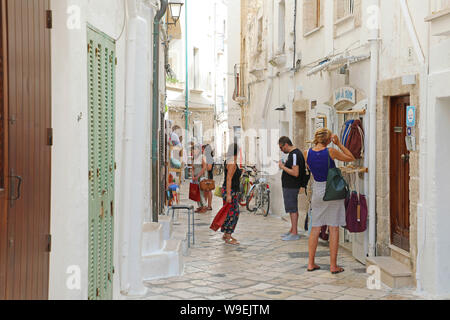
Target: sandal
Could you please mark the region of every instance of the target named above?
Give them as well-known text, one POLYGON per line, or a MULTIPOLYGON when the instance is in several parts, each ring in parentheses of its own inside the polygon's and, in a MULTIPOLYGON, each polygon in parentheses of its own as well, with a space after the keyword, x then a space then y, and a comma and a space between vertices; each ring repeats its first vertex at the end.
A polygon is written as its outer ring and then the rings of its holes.
POLYGON ((237 246, 241 244, 235 239, 233 238, 227 238, 225 241, 226 244, 237 246))
POLYGON ((214 209, 212 207, 208 207, 207 210, 208 211, 212 211, 214 209))
POLYGON ((203 214, 207 212, 207 210, 204 206, 203 208, 199 208, 199 209, 194 212, 197 213, 203 214))
POLYGON ((343 268, 339 268, 339 270, 334 272, 330 272, 334 275, 341 273, 345 271, 343 268))
POLYGON ((313 272, 321 269, 321 267, 320 266, 316 266, 318 267, 314 267, 313 269, 307 269, 308 272, 313 272))

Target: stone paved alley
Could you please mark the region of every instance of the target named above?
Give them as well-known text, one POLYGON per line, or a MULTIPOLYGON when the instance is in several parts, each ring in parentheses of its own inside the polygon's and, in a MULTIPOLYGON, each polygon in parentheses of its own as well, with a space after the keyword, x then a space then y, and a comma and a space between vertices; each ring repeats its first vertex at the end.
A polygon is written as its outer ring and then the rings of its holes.
MULTIPOLYGON (((306 272, 308 257, 307 238, 302 231, 302 240, 293 242, 282 242, 280 235, 290 229, 289 223, 278 217, 270 216, 266 218, 242 211, 235 236, 242 244, 237 247, 224 244, 221 239, 222 234, 211 231, 209 227, 221 205, 221 199, 214 197, 214 212, 205 215, 196 214, 196 244, 191 247, 189 256, 185 258, 185 272, 184 276, 147 282, 150 291, 146 299, 155 300, 303 300, 320 299, 324 300, 407 299, 419 299, 410 289, 395 290, 385 287, 381 290, 368 290, 366 283, 368 277, 365 266, 358 262, 346 250, 340 249, 339 263, 347 271, 338 275, 331 275, 329 271, 329 252, 325 241, 319 244, 317 262, 323 269, 312 273, 306 272)), ((183 228, 186 224, 185 214, 180 214, 178 219, 174 222, 174 228, 183 228)), ((187 193, 188 185, 182 188, 181 204, 189 204, 187 193)))

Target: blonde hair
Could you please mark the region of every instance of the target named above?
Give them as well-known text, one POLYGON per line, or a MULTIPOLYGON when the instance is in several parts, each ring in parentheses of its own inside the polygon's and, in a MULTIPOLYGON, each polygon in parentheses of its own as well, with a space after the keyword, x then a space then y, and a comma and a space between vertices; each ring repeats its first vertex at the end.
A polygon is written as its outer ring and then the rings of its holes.
POLYGON ((314 145, 322 144, 324 145, 328 145, 332 135, 332 133, 329 129, 325 128, 323 128, 316 131, 315 136, 313 141, 314 145))

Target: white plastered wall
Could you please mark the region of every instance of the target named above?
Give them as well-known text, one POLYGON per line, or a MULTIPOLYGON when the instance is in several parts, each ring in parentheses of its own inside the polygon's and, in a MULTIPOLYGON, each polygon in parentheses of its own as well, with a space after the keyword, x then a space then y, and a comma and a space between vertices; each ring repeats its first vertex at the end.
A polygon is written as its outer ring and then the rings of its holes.
MULTIPOLYGON (((116 121, 116 157, 117 167, 115 181, 116 190, 115 201, 115 208, 121 208, 122 165, 121 160, 124 132, 126 44, 127 27, 126 20, 125 0, 52 0, 51 4, 54 16, 52 35, 52 118, 54 133, 54 144, 52 152, 52 182, 51 219, 52 251, 50 258, 50 280, 49 299, 65 299, 86 300, 88 293, 88 173, 88 129, 87 66, 87 23, 116 40, 116 54, 118 61, 116 69, 116 103, 115 107, 116 121), (74 270, 80 270, 80 288, 70 288, 67 284, 75 275, 74 270), (79 12, 79 28, 69 29, 67 23, 76 21, 79 12), (76 267, 68 273, 69 267, 76 267)), ((119 275, 119 243, 121 212, 116 209, 114 235, 114 297, 119 297, 120 288, 119 275)), ((149 29, 147 42, 151 44, 154 10, 140 5, 142 15, 147 21, 149 29)), ((145 184, 146 194, 150 194, 150 178, 145 184)), ((150 67, 153 55, 149 51, 148 58, 150 67)), ((152 67, 148 71, 148 80, 152 75, 152 67)), ((146 212, 145 217, 150 216, 150 212, 146 212)), ((149 167, 146 176, 150 176, 149 167)), ((148 203, 150 199, 146 198, 144 202, 148 203)), ((151 88, 150 82, 145 86, 151 88)), ((150 164, 150 154, 147 162, 150 164)))

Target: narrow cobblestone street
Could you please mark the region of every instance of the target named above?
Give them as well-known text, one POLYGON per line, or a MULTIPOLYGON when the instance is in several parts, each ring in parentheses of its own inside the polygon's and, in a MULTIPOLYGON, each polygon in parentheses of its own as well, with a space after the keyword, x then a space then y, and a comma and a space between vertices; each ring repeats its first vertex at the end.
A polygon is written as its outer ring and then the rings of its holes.
MULTIPOLYGON (((270 216, 266 218, 249 213, 245 210, 241 211, 240 220, 234 237, 240 241, 240 246, 225 245, 221 239, 222 234, 213 232, 209 227, 221 205, 221 199, 214 197, 214 212, 207 214, 196 214, 196 243, 191 247, 189 256, 185 258, 185 272, 184 276, 147 282, 150 292, 145 299, 156 300, 314 300, 360 300, 373 299, 390 300, 417 299, 412 290, 393 290, 384 286, 382 290, 367 290, 367 280, 366 267, 357 261, 345 250, 341 249, 339 255, 339 264, 345 268, 345 273, 333 276, 329 271, 329 251, 326 242, 319 242, 317 262, 323 269, 312 273, 306 271, 308 259, 308 240, 303 231, 301 241, 283 242, 280 236, 290 228, 290 224, 279 217, 270 216)), ((186 214, 180 213, 174 224, 174 228, 185 228, 187 222, 186 214)), ((182 189, 181 204, 190 204, 187 193, 189 185, 184 185, 182 189)))

